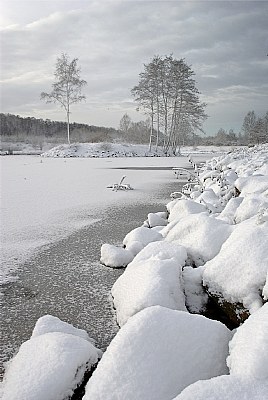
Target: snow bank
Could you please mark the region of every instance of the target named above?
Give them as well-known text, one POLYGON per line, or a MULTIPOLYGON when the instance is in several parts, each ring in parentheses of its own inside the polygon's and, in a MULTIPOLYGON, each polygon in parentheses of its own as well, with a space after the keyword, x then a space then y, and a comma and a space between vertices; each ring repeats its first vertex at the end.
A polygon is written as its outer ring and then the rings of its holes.
POLYGON ((242 378, 247 378, 261 380, 265 380, 268 384, 268 302, 252 315, 239 327, 230 343, 230 354, 227 359, 227 363, 230 369, 231 374, 236 375, 242 378))
POLYGON ((9 361, 4 377, 2 389, 2 400, 64 400, 70 397, 83 380, 85 372, 91 369, 92 366, 97 363, 102 353, 93 346, 87 333, 59 320, 58 318, 50 316, 44 316, 38 320, 33 332, 31 339, 23 343, 18 352, 13 359, 9 361))
POLYGON ((181 267, 175 259, 171 259, 161 260, 155 257, 135 263, 135 268, 132 262, 131 268, 128 267, 115 283, 112 288, 113 303, 116 310, 117 321, 120 326, 124 325, 130 317, 145 308, 155 305, 159 305, 173 309, 186 311, 184 294, 181 285, 181 267))
POLYGON ((127 265, 133 260, 134 256, 132 252, 124 248, 117 247, 113 245, 107 244, 103 244, 101 248, 101 255, 100 262, 107 266, 115 268, 121 267, 125 267, 127 265))
MULTIPOLYGON (((148 145, 121 143, 99 142, 101 143, 76 143, 59 145, 42 154, 43 157, 90 157, 94 158, 115 157, 162 157, 167 155, 159 147, 156 153, 153 149, 150 153, 148 150, 148 145)), ((197 154, 220 153, 230 148, 224 147, 226 148, 214 146, 210 147, 206 146, 200 146, 199 148, 187 147, 182 147, 179 155, 182 154, 188 155, 190 153, 197 155, 197 154)))
POLYGON ((240 302, 252 313, 262 305, 261 293, 266 281, 268 266, 267 240, 264 239, 268 237, 268 221, 257 225, 257 218, 254 217, 237 225, 230 236, 223 245, 218 255, 213 259, 205 264, 205 269, 203 279, 204 285, 207 286, 211 293, 222 295, 225 299, 233 303, 240 302))
POLYGON ((207 261, 216 256, 225 240, 228 238, 231 233, 233 228, 228 224, 223 221, 217 220, 205 214, 202 213, 198 214, 193 214, 183 218, 169 231, 166 237, 166 240, 171 241, 177 240, 180 244, 186 248, 188 255, 195 264, 197 266, 203 265, 207 261))
POLYGON ((228 351, 228 343, 231 337, 230 331, 222 324, 216 321, 209 320, 203 317, 157 306, 145 309, 134 316, 123 326, 111 343, 86 386, 86 392, 83 400, 105 399, 114 400, 154 399, 155 400, 172 399, 187 386, 200 379, 208 379, 228 372, 225 361, 228 351))

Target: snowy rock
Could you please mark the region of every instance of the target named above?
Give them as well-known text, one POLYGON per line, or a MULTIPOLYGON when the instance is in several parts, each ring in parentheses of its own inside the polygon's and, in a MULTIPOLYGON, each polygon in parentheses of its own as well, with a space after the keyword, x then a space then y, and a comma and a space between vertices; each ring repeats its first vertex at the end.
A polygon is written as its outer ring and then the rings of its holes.
POLYGON ((148 216, 148 221, 149 227, 162 226, 166 226, 168 221, 166 220, 168 219, 164 219, 160 216, 155 213, 149 213, 148 216))
POLYGON ((229 200, 226 205, 222 212, 219 214, 217 218, 222 220, 228 223, 233 224, 235 223, 235 215, 238 208, 242 202, 243 201, 243 197, 234 197, 229 200))
POLYGON ((149 243, 154 241, 158 241, 163 239, 163 236, 158 232, 149 228, 143 227, 138 227, 129 232, 125 237, 123 241, 123 244, 127 247, 125 248, 129 250, 133 242, 138 242, 144 247, 149 243))
POLYGON ((266 303, 257 311, 252 315, 238 328, 231 341, 229 346, 230 350, 230 354, 227 359, 227 363, 230 369, 230 373, 233 375, 237 375, 242 378, 253 378, 259 380, 264 380, 268 381, 268 303, 266 303))
POLYGON ((182 281, 183 283, 186 302, 187 309, 192 313, 201 313, 206 309, 206 305, 208 300, 208 296, 205 291, 202 283, 204 268, 203 266, 196 268, 189 267, 185 267, 182 272, 182 281))
POLYGON ((175 242, 170 242, 163 240, 164 241, 152 242, 150 243, 142 249, 128 266, 129 268, 135 265, 141 261, 145 261, 151 258, 156 258, 162 260, 173 258, 176 260, 179 265, 183 266, 187 258, 187 253, 184 247, 179 244, 178 242, 174 241, 175 242))
POLYGON ((208 287, 209 292, 231 303, 242 303, 244 307, 251 313, 257 310, 262 304, 261 293, 266 281, 268 265, 267 240, 263 239, 268 237, 268 221, 257 225, 257 219, 254 217, 237 225, 232 233, 223 245, 218 255, 213 259, 205 264, 205 269, 203 277, 203 284, 208 287))
POLYGON ((268 199, 263 196, 254 194, 250 194, 245 196, 241 204, 236 211, 234 218, 236 223, 240 223, 241 222, 252 217, 257 214, 259 210, 265 207, 268 207, 268 199))
POLYGON ((180 220, 170 231, 167 235, 165 240, 172 241, 177 240, 179 244, 186 248, 188 255, 197 267, 198 266, 202 265, 207 261, 211 259, 217 255, 222 245, 232 232, 233 227, 223 221, 212 218, 202 212, 201 214, 196 214, 190 215, 180 220))
POLYGON ((268 190, 268 176, 258 175, 253 175, 255 176, 247 177, 242 177, 237 179, 234 183, 236 187, 241 193, 243 197, 246 194, 257 193, 261 193, 267 190, 268 190))
POLYGON ((55 332, 60 332, 80 337, 85 340, 92 342, 93 342, 93 339, 89 337, 88 333, 84 330, 76 328, 72 325, 66 322, 65 322, 54 316, 48 315, 44 315, 38 319, 32 333, 31 339, 32 338, 48 333, 55 332))
POLYGON ((207 212, 207 208, 205 206, 194 201, 189 199, 177 199, 172 201, 167 204, 167 209, 169 213, 169 219, 168 217, 169 222, 176 220, 176 221, 191 214, 198 214, 202 212, 207 212))
POLYGON ((227 375, 222 375, 208 380, 199 380, 186 388, 177 396, 172 400, 262 400, 266 399, 268 390, 268 382, 263 382, 246 379, 239 377, 227 375))
POLYGON ((98 362, 98 353, 95 347, 87 340, 75 335, 59 332, 50 332, 32 338, 22 344, 16 356, 10 361, 5 374, 3 382, 3 394, 2 400, 64 400, 68 398, 72 395, 76 387, 82 382, 85 372, 98 362))
POLYGON ((193 315, 180 311, 176 311, 157 306, 145 309, 134 316, 121 329, 112 341, 86 387, 86 392, 83 400, 107 399, 112 400, 124 400, 151 399, 155 400, 172 399, 176 396, 187 386, 201 379, 208 379, 228 372, 225 361, 228 353, 228 343, 231 337, 230 331, 222 324, 197 315, 193 315))
POLYGON ((112 288, 113 303, 116 310, 117 322, 122 327, 128 320, 132 316, 145 308, 157 305, 173 309, 186 311, 184 294, 181 284, 181 267, 175 259, 170 259, 162 260, 152 256, 150 259, 135 263, 135 267, 128 267, 122 275, 116 281, 112 288))
POLYGON ((101 255, 100 262, 109 267, 116 268, 124 267, 129 264, 132 260, 134 256, 132 252, 124 248, 117 247, 113 245, 107 244, 103 244, 101 248, 101 255))

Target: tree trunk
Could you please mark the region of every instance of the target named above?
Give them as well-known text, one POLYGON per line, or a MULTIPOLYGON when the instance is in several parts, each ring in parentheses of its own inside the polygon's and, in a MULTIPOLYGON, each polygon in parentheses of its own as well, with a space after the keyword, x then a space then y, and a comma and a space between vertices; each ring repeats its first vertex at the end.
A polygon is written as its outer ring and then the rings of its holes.
POLYGON ((70 144, 70 112, 68 108, 67 113, 67 136, 68 144, 70 144))

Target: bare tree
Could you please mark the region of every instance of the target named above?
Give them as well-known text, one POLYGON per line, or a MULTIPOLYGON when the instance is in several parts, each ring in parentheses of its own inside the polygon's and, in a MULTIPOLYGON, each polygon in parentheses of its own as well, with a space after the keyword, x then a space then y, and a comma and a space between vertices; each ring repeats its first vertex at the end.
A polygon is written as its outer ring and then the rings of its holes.
POLYGON ((70 145, 70 106, 75 103, 82 102, 80 101, 85 100, 85 96, 81 94, 82 88, 88 83, 80 78, 80 69, 77 64, 79 58, 76 58, 69 62, 69 58, 67 54, 63 53, 57 60, 56 65, 54 76, 55 76, 55 81, 52 85, 52 90, 50 93, 42 92, 41 95, 41 99, 46 101, 48 103, 60 103, 61 107, 65 108, 67 119, 67 136, 68 142, 70 145))
POLYGON ((149 148, 151 151, 152 139, 156 135, 156 149, 159 142, 160 129, 163 131, 165 139, 163 149, 167 153, 171 150, 174 155, 185 137, 186 132, 192 131, 196 129, 201 130, 202 123, 207 117, 204 111, 206 105, 199 100, 199 92, 196 87, 193 77, 194 73, 183 59, 177 60, 171 55, 164 57, 155 56, 150 63, 144 66, 144 71, 140 75, 140 79, 139 84, 132 89, 132 93, 139 105, 146 113, 150 115, 151 123, 151 132, 149 148), (156 124, 156 129, 153 128, 156 124))

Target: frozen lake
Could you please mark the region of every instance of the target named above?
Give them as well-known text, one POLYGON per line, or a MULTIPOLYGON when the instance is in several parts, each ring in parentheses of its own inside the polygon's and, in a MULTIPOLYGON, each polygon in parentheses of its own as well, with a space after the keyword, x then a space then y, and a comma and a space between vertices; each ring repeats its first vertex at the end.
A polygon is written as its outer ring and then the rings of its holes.
MULTIPOLYGON (((2 254, 1 263, 2 337, 0 341, 1 362, 6 361, 21 343, 29 337, 37 318, 45 314, 51 314, 86 330, 96 339, 99 347, 105 349, 117 330, 109 297, 110 288, 122 271, 109 269, 99 264, 100 248, 103 243, 120 244, 126 233, 142 224, 148 213, 164 210, 171 191, 178 190, 180 185, 170 169, 174 166, 190 167, 187 157, 171 158, 73 159, 51 159, 32 156, 1 156, 1 240, 2 254), (122 175, 126 175, 126 181, 134 187, 134 191, 114 192, 106 186, 120 180, 122 175)), ((210 156, 194 156, 197 162, 210 156)))

